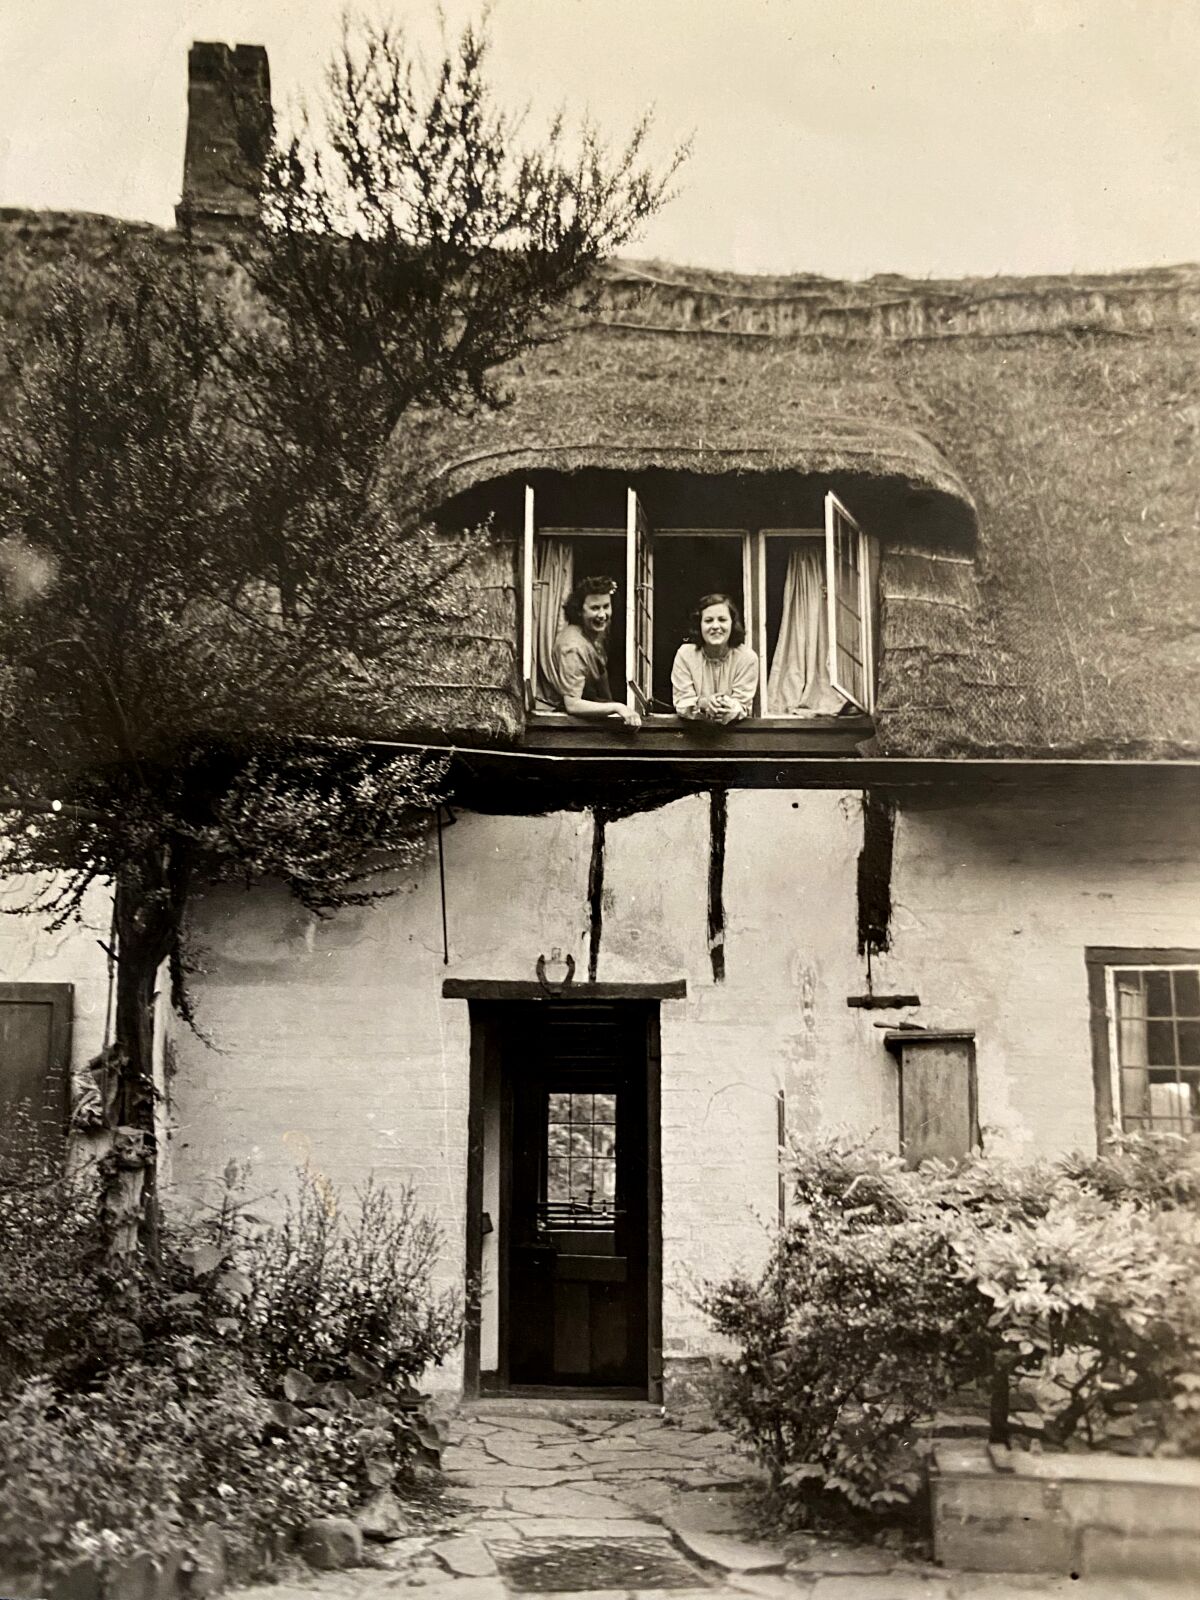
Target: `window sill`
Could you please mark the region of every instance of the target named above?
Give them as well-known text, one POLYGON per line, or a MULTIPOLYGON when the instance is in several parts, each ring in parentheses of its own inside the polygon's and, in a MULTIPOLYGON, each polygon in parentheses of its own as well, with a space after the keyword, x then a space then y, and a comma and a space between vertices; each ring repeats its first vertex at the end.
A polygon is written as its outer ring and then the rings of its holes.
POLYGON ((680 718, 670 713, 646 716, 640 729, 631 729, 613 719, 576 719, 561 713, 534 712, 526 716, 523 744, 525 749, 618 754, 623 757, 665 755, 682 752, 709 754, 718 759, 773 752, 777 753, 854 756, 858 745, 874 734, 873 718, 862 715, 749 718, 725 726, 680 718))

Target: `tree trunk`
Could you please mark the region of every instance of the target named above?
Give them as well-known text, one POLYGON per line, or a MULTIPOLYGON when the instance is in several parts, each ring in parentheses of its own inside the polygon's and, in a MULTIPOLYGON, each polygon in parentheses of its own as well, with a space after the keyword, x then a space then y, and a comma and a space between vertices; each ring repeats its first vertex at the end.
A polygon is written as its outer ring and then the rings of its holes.
POLYGON ((159 969, 173 947, 183 908, 180 874, 172 868, 170 851, 163 849, 122 871, 115 890, 115 923, 117 939, 115 1028, 118 1074, 110 1116, 114 1144, 107 1161, 102 1205, 108 1254, 126 1258, 139 1248, 152 1262, 157 1260, 159 1243, 153 1047, 155 990, 159 969))

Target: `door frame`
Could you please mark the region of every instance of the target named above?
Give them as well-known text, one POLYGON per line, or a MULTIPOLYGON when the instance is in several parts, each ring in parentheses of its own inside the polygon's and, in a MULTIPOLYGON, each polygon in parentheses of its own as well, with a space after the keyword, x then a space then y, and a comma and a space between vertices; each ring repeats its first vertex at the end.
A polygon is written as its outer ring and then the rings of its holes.
MULTIPOLYGON (((443 994, 470 1001, 470 1077, 467 1143, 465 1243, 464 1398, 479 1396, 481 1383, 481 1318, 480 1281, 482 1272, 485 1120, 484 1090, 488 1067, 499 1062, 501 1031, 512 1014, 511 1001, 563 1004, 608 1001, 639 1006, 645 1017, 645 1108, 647 1141, 646 1398, 661 1404, 663 1377, 662 1320, 661 1035, 659 1001, 684 997, 687 988, 682 981, 665 984, 589 984, 550 992, 540 984, 445 981, 443 994)), ((498 1244, 499 1363, 496 1382, 499 1393, 508 1390, 508 1313, 509 1269, 507 1228, 502 1228, 498 1244)), ((509 1214, 511 1162, 511 1093, 502 1077, 500 1177, 500 1216, 509 1214)))

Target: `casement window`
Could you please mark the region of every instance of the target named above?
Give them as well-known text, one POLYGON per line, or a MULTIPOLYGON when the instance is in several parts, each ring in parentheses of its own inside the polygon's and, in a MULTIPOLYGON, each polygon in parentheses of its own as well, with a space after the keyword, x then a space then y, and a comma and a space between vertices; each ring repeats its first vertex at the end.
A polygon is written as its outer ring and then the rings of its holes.
POLYGON ((760 666, 755 716, 774 720, 875 710, 877 545, 833 492, 826 494, 823 528, 730 528, 652 527, 637 492, 627 490, 625 527, 540 526, 534 490, 526 486, 522 556, 523 675, 527 711, 553 712, 555 702, 543 670, 563 619, 562 605, 575 582, 586 576, 610 577, 617 585, 608 649, 609 679, 613 694, 644 715, 672 715, 671 670, 676 650, 686 636, 699 598, 711 592, 729 593, 736 601, 760 666))
POLYGON ((1200 1140, 1200 950, 1106 950, 1087 951, 1099 1129, 1102 1140, 1114 1122, 1126 1131, 1168 1132, 1200 1140))

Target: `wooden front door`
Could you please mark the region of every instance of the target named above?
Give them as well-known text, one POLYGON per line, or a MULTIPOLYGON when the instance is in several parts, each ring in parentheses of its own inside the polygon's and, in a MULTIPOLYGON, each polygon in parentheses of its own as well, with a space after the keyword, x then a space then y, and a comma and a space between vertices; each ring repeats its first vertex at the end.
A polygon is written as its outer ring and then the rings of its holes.
POLYGON ((505 1031, 504 1068, 510 1112, 508 1203, 507 1367, 510 1384, 525 1385, 647 1387, 648 1194, 647 1016, 645 1007, 573 1001, 522 1006, 505 1031))

